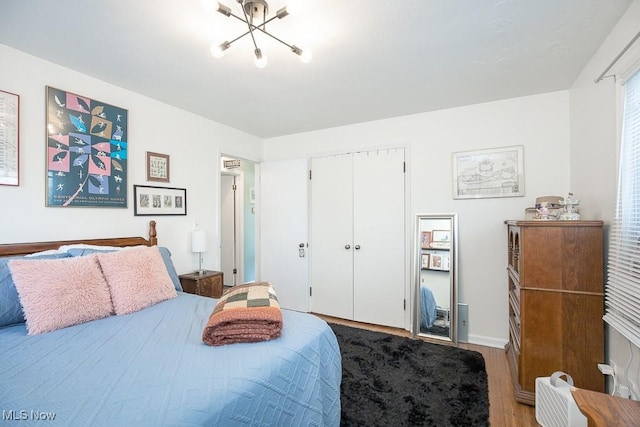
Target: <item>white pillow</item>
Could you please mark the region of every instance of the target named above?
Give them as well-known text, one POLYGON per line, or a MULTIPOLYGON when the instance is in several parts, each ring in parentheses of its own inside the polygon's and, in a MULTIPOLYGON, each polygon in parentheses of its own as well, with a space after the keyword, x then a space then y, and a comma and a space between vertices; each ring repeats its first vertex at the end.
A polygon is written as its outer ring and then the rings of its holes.
POLYGON ((102 250, 104 251, 109 250, 113 251, 114 250, 120 250, 124 247, 106 246, 99 245, 81 244, 72 244, 70 245, 64 245, 59 247, 58 250, 62 252, 67 252, 71 249, 89 249, 102 250))
POLYGON ((52 250, 47 250, 33 253, 25 255, 25 257, 36 257, 48 255, 52 255, 63 254, 67 252, 59 249, 50 249, 52 250))

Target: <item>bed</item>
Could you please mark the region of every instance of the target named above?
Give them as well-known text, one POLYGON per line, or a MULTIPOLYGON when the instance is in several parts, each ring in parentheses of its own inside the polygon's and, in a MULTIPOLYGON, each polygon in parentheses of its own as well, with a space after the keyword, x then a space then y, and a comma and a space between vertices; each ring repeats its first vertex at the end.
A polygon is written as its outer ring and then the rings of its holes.
MULTIPOLYGON (((202 331, 217 300, 176 291, 178 296, 128 314, 113 315, 36 335, 27 335, 27 325, 23 322, 0 326, 0 407, 2 422, 21 421, 20 425, 40 424, 45 419, 47 425, 135 426, 290 426, 313 425, 337 426, 340 422, 341 357, 335 335, 324 321, 310 314, 282 310, 282 334, 278 339, 254 343, 242 343, 212 347, 202 343, 202 331)), ((80 240, 6 245, 0 245, 0 257, 14 257, 80 243, 80 240)), ((157 244, 155 224, 151 223, 149 238, 92 239, 82 243, 115 247, 139 245, 151 246, 157 244)), ((3 282, 0 263, 0 287, 3 282)))

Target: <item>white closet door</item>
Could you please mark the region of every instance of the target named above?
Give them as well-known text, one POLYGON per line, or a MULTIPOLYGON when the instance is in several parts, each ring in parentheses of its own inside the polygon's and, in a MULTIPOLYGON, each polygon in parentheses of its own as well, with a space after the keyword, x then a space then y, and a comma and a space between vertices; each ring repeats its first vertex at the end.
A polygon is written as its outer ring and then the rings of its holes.
POLYGON ((353 250, 352 165, 352 156, 348 154, 311 159, 311 200, 310 261, 312 291, 310 305, 312 312, 348 319, 353 319, 353 250))
POLYGON ((404 148, 355 153, 353 162, 354 192, 354 247, 358 248, 354 252, 354 320, 371 323, 397 327, 404 327, 405 253, 405 229, 404 148))
POLYGON ((271 282, 276 290, 281 307, 288 309, 307 312, 309 307, 308 260, 304 247, 304 257, 300 257, 300 243, 306 244, 308 240, 308 164, 306 159, 260 163, 260 189, 258 193, 259 231, 259 280, 271 282))

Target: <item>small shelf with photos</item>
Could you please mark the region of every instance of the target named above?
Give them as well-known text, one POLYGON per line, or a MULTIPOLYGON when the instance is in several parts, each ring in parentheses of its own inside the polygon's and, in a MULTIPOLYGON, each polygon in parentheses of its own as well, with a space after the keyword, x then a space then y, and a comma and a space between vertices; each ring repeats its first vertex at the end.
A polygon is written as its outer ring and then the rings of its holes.
POLYGON ((450 230, 434 230, 430 231, 421 231, 421 249, 424 250, 434 249, 437 250, 450 250, 451 246, 451 234, 450 230))
POLYGON ((447 271, 446 272, 450 271, 450 256, 447 254, 442 254, 435 252, 433 253, 425 253, 421 254, 421 269, 424 270, 447 271))

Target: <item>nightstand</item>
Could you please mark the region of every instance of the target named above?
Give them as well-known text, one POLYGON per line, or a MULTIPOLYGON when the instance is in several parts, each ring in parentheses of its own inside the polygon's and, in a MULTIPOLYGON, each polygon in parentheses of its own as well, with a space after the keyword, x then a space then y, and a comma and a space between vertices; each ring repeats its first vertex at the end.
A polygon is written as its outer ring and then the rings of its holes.
POLYGON ((195 272, 180 275, 179 278, 184 292, 204 296, 215 298, 219 298, 222 296, 223 284, 223 273, 218 271, 213 271, 205 270, 202 274, 195 272))

